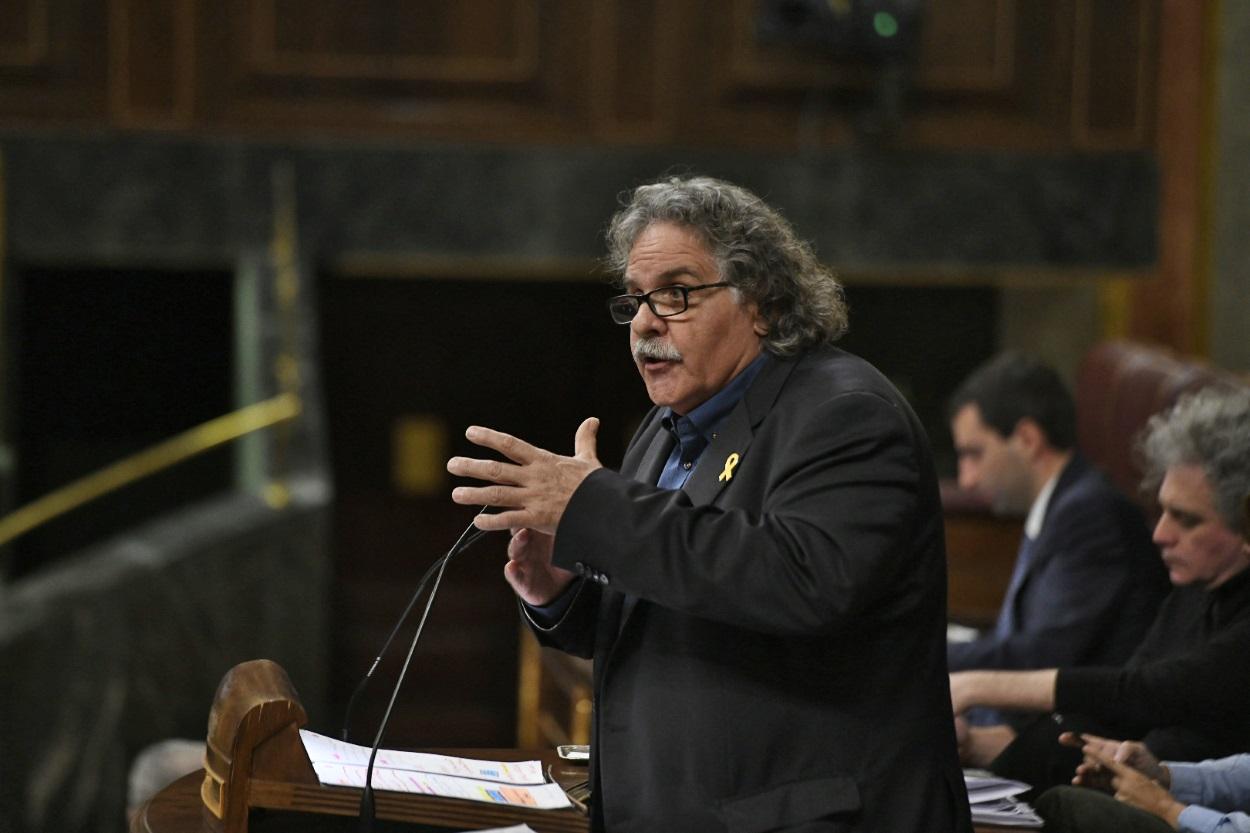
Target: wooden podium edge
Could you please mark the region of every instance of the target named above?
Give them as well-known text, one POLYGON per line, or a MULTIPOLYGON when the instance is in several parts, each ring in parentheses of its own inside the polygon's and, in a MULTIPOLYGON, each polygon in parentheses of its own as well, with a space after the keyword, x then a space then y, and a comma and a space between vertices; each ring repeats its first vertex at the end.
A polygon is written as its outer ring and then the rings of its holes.
MULTIPOLYGON (((217 833, 247 833, 250 810, 259 809, 342 816, 358 816, 363 791, 352 787, 321 786, 298 733, 308 718, 283 668, 268 660, 254 660, 234 666, 223 678, 210 711, 204 776, 199 793, 208 829, 217 833)), ((539 833, 585 833, 589 820, 575 809, 548 810, 374 789, 377 818, 457 828, 528 824, 539 833)))
MULTIPOLYGON (((460 799, 392 792, 374 788, 376 817, 386 820, 457 828, 474 827, 502 827, 525 823, 541 833, 586 833, 588 825, 587 818, 573 809, 547 810, 503 805, 460 799)), ((296 784, 254 778, 251 785, 252 807, 288 811, 355 817, 359 812, 361 790, 347 787, 296 784)))

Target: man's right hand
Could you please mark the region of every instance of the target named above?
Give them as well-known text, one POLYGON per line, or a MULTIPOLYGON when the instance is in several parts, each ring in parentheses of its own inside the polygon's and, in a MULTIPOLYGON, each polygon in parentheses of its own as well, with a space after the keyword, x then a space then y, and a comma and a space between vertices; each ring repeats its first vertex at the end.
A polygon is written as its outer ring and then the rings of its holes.
POLYGON ((1165 789, 1170 787, 1170 773, 1166 766, 1162 765, 1143 743, 1136 741, 1122 741, 1104 738, 1092 734, 1063 733, 1059 739, 1062 744, 1081 748, 1085 754, 1085 760, 1077 767, 1072 784, 1110 791, 1113 773, 1100 763, 1099 759, 1113 760, 1141 773, 1146 777, 1161 784, 1165 789))
MULTIPOLYGON (((1153 814, 1164 820, 1174 829, 1180 830, 1179 817, 1185 806, 1174 798, 1163 783, 1150 777, 1146 772, 1103 754, 1103 749, 1119 747, 1127 758, 1139 753, 1137 749, 1125 749, 1130 745, 1145 748, 1134 742, 1118 743, 1097 738, 1083 746, 1086 762, 1096 764, 1110 774, 1110 785, 1115 798, 1119 801, 1153 814)), ((1159 768, 1157 760, 1147 752, 1154 767, 1159 768)), ((1162 770, 1170 778, 1170 773, 1164 766, 1162 770)))
POLYGON ((571 583, 575 575, 552 564, 554 536, 524 528, 513 531, 507 552, 509 560, 504 569, 505 578, 519 597, 529 605, 542 606, 554 601, 571 583))

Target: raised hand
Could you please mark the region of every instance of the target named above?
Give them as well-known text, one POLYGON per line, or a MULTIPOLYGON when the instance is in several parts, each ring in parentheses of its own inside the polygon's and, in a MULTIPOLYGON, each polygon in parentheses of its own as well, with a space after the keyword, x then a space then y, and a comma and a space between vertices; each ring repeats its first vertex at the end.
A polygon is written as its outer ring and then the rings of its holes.
POLYGON ((592 417, 582 422, 575 435, 575 453, 572 457, 558 455, 532 445, 508 434, 477 426, 468 428, 465 435, 471 442, 500 453, 507 461, 453 457, 448 461, 447 470, 454 475, 486 481, 492 485, 456 487, 452 493, 453 500, 460 504, 502 507, 502 512, 478 515, 474 522, 482 530, 527 529, 553 535, 574 491, 590 473, 601 467, 596 450, 596 438, 599 421, 592 417))

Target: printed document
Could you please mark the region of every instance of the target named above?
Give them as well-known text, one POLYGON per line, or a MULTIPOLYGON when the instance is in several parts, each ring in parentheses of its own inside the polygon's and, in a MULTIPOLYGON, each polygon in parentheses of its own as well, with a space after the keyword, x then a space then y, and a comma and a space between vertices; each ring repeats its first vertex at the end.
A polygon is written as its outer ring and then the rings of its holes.
MULTIPOLYGON (((372 781, 373 789, 425 794, 541 809, 557 809, 572 806, 559 784, 545 782, 540 761, 509 762, 480 760, 433 754, 380 749, 375 759, 372 781)), ((321 784, 363 788, 371 748, 343 742, 302 729, 299 734, 321 784)))

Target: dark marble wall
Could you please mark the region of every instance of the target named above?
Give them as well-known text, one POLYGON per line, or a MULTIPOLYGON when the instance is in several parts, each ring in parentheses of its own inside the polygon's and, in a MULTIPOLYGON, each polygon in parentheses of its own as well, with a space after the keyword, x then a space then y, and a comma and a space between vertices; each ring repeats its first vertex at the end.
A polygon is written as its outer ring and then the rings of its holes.
POLYGON ((272 167, 284 159, 294 165, 305 250, 315 257, 352 253, 533 258, 594 258, 600 254, 599 234, 619 191, 667 172, 702 172, 746 184, 780 207, 825 258, 847 272, 883 272, 894 266, 939 270, 1014 266, 1135 268, 1153 262, 1157 198, 1153 164, 1141 154, 1059 155, 908 153, 844 150, 808 155, 668 150, 316 143, 286 144, 125 136, 73 137, 0 134, 7 181, 9 251, 16 260, 153 260, 230 262, 240 248, 268 240, 272 167))
POLYGON ((172 737, 203 738, 215 689, 224 672, 239 662, 260 657, 274 659, 288 671, 310 714, 323 709, 328 566, 325 550, 325 483, 315 477, 296 479, 292 502, 279 512, 253 496, 237 495, 211 501, 138 529, 6 587, 0 595, 0 661, 5 681, 0 690, 0 831, 118 831, 124 828, 127 770, 134 756, 149 743, 172 737))

